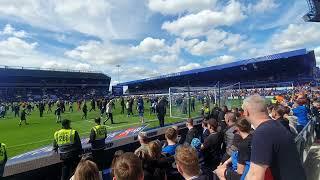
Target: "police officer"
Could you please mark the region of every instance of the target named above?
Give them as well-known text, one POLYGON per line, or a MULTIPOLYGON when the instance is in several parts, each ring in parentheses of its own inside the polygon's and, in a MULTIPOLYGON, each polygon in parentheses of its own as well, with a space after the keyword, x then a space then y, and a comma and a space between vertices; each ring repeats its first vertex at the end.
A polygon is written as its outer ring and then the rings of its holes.
POLYGON ((104 150, 106 146, 105 141, 105 140, 107 136, 107 129, 105 125, 101 125, 101 121, 100 117, 96 118, 95 119, 96 126, 94 126, 91 130, 89 143, 91 143, 93 160, 95 161, 99 168, 99 170, 102 170, 103 166, 104 158, 104 150))
POLYGON ((79 135, 77 131, 71 128, 70 124, 70 120, 66 119, 65 119, 63 120, 62 121, 62 129, 59 130, 55 132, 53 145, 54 151, 59 152, 63 165, 62 166, 62 171, 61 180, 66 180, 70 178, 70 175, 73 171, 77 165, 80 159, 79 154, 80 156, 82 152, 82 148, 80 139, 79 135))
POLYGON ((7 158, 6 145, 2 143, 0 143, 0 180, 3 175, 5 165, 7 161, 7 158))

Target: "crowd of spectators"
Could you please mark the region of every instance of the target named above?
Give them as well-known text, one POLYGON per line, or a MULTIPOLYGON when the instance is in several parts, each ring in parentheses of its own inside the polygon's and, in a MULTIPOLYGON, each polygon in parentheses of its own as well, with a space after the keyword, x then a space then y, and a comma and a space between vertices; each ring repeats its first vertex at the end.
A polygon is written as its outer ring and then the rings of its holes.
MULTIPOLYGON (((165 140, 150 140, 145 132, 140 132, 138 136, 140 147, 133 152, 129 152, 117 151, 112 162, 110 177, 117 180, 152 179, 152 180, 171 179, 227 180, 244 179, 249 180, 253 179, 258 180, 305 180, 306 176, 296 147, 294 139, 301 130, 306 126, 312 115, 317 119, 319 119, 320 100, 318 95, 311 99, 306 94, 299 94, 289 99, 285 97, 270 104, 261 96, 257 95, 253 95, 246 98, 240 110, 236 108, 230 110, 226 107, 220 109, 215 107, 210 111, 208 116, 203 117, 201 127, 195 127, 192 119, 187 119, 186 124, 188 131, 185 137, 179 134, 177 127, 167 127, 165 133, 165 140)), ((74 180, 91 179, 101 179, 97 174, 97 167, 93 162, 86 160, 81 160, 77 168, 73 177, 74 180)), ((317 127, 317 133, 319 138, 319 127, 317 127)))

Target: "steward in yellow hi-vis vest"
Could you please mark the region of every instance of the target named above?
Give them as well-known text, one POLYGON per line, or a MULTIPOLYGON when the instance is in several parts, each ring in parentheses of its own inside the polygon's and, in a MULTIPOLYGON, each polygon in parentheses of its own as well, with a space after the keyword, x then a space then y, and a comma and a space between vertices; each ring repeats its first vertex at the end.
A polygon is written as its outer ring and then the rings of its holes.
POLYGON ((106 146, 105 140, 107 136, 107 129, 105 125, 101 125, 101 120, 99 117, 94 119, 96 124, 91 130, 89 143, 91 143, 92 153, 93 159, 96 163, 98 166, 99 170, 102 170, 104 166, 105 152, 104 150, 106 146))
POLYGON ((7 161, 7 158, 6 145, 2 143, 0 143, 0 180, 3 175, 5 165, 7 161))
POLYGON ((70 120, 64 119, 61 123, 63 128, 59 130, 54 133, 54 136, 53 149, 60 154, 60 158, 62 161, 62 173, 61 180, 70 179, 71 172, 73 172, 77 165, 80 160, 80 156, 82 152, 81 140, 77 131, 71 128, 70 124, 70 120))
POLYGON ((271 98, 271 103, 273 104, 277 104, 278 101, 277 100, 275 96, 274 96, 272 100, 271 98))
POLYGON ((205 103, 203 108, 202 109, 203 118, 208 120, 210 117, 210 108, 207 103, 205 103))

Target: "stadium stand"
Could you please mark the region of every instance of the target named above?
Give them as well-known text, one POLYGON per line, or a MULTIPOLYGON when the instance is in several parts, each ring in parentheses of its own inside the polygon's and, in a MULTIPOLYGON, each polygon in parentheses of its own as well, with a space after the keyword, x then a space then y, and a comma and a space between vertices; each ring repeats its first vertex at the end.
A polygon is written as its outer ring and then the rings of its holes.
POLYGON ((71 94, 75 97, 79 97, 83 94, 88 97, 106 95, 109 88, 111 78, 108 76, 100 72, 92 72, 51 69, 30 68, 2 66, 4 67, 0 67, 0 97, 2 101, 16 101, 33 99, 31 100, 47 99, 59 99, 57 98, 67 99, 71 94))
POLYGON ((305 48, 293 51, 249 59, 221 65, 197 69, 188 71, 180 72, 154 77, 133 81, 118 84, 117 86, 128 86, 128 90, 130 94, 141 93, 141 94, 149 92, 164 93, 168 92, 169 87, 198 86, 213 86, 219 82, 226 85, 230 84, 239 83, 243 84, 248 83, 259 85, 265 83, 277 83, 290 81, 301 82, 308 82, 313 79, 317 71, 316 66, 314 51, 307 51, 305 48))
POLYGON ((308 22, 320 22, 320 1, 318 0, 307 0, 308 5, 309 9, 309 12, 303 16, 303 19, 308 22))
MULTIPOLYGON (((311 87, 316 75, 314 52, 303 49, 294 51, 252 59, 224 65, 205 68, 120 84, 117 86, 129 86, 129 90, 135 93, 155 90, 161 91, 174 85, 184 86, 188 85, 197 86, 203 85, 208 86, 215 83, 221 79, 221 83, 228 84, 235 82, 241 82, 244 88, 224 90, 225 96, 240 96, 244 98, 256 94, 273 98, 269 103, 267 114, 264 100, 261 106, 262 96, 256 99, 246 100, 243 106, 232 107, 231 112, 226 106, 222 109, 216 106, 208 108, 207 112, 202 114, 198 112, 194 119, 171 124, 167 124, 163 127, 150 128, 146 125, 116 131, 106 134, 102 173, 102 179, 111 179, 114 174, 120 179, 121 174, 125 175, 124 179, 131 177, 141 178, 141 167, 145 179, 178 179, 233 179, 243 179, 247 173, 251 177, 250 168, 250 158, 251 152, 261 155, 261 151, 254 149, 248 149, 251 139, 250 130, 254 139, 254 129, 250 129, 248 121, 258 129, 257 122, 252 120, 258 117, 265 123, 274 126, 282 142, 279 146, 287 145, 291 147, 290 152, 274 157, 270 154, 269 158, 286 157, 286 161, 280 160, 278 166, 267 164, 270 168, 266 169, 265 180, 284 176, 292 177, 286 173, 294 171, 299 180, 304 180, 305 176, 301 164, 306 161, 309 150, 316 139, 320 137, 319 133, 320 105, 320 95, 318 86, 311 87), (287 81, 303 83, 299 86, 293 86, 292 89, 254 88, 246 89, 246 83, 252 83, 266 87, 273 87, 277 84, 284 84, 288 85, 287 81), (237 118, 235 123, 228 122, 230 113, 234 113, 237 118), (232 132, 228 131, 231 126, 236 126, 232 132), (120 171, 115 171, 114 167, 122 167, 120 171), (144 151, 138 149, 144 143, 144 151), (222 166, 218 166, 221 162, 229 162, 222 166), (282 127, 284 123, 290 127, 288 128, 282 127), (278 169, 286 169, 290 171, 278 171, 278 169), (143 143, 140 138, 143 131, 143 143), (186 155, 190 160, 184 161, 186 155), (286 108, 284 113, 280 107, 286 108), (259 116, 251 115, 258 112, 259 116), (138 165, 133 167, 132 162, 138 165), (296 167, 290 167, 293 163, 296 167), (282 165, 286 168, 278 168, 282 165), (211 173, 215 169, 215 174, 211 173), (134 153, 125 153, 121 151, 134 153)), ((41 99, 46 96, 55 95, 63 100, 69 98, 68 93, 74 93, 73 98, 103 96, 103 89, 109 87, 110 78, 100 73, 93 72, 70 72, 16 69, 4 67, 0 72, 8 77, 1 91, 3 99, 9 101, 10 93, 23 89, 22 93, 17 98, 33 98, 39 94, 41 99), (92 93, 91 88, 102 94, 92 93), (31 78, 35 78, 35 82, 27 80, 31 78), (46 83, 41 83, 44 78, 46 83), (20 71, 16 75, 14 71, 20 71)), ((52 146, 47 146, 8 159, 4 171, 5 179, 41 179, 50 180, 60 179, 62 163, 57 153, 52 150, 52 146)), ((88 137, 81 139, 83 156, 92 155, 92 149, 88 137)), ((90 171, 80 171, 85 165, 84 159, 78 167, 74 179, 82 173, 90 174, 90 171)), ((198 99, 201 106, 205 106, 205 97, 210 95, 205 93, 199 93, 202 99, 198 99)), ((278 142, 276 138, 269 138, 265 146, 278 142)), ((95 165, 87 161, 93 169, 92 174, 97 178, 95 165)), ((135 96, 128 95, 125 99, 134 101, 135 96)), ((156 97, 146 95, 142 97, 152 99, 156 97)), ((259 160, 257 155, 253 162, 259 160)), ((151 100, 147 102, 152 104, 151 100)))
MULTIPOLYGON (((185 122, 174 124, 169 124, 165 127, 159 128, 148 129, 144 126, 117 131, 109 134, 106 140, 105 159, 106 164, 102 173, 103 179, 110 179, 111 173, 111 162, 113 158, 113 154, 119 150, 127 152, 133 152, 140 146, 138 136, 139 132, 144 131, 146 136, 149 139, 145 142, 149 142, 164 143, 160 146, 166 146, 164 142, 166 132, 170 126, 172 131, 177 131, 178 135, 176 142, 184 144, 188 132, 188 128, 185 122)), ((27 177, 32 177, 31 179, 60 179, 60 161, 58 155, 52 151, 52 147, 48 146, 40 149, 17 156, 9 160, 5 169, 5 175, 9 179, 30 179, 27 177)), ((306 159, 307 153, 312 144, 315 139, 315 133, 319 117, 319 94, 314 94, 307 97, 299 95, 299 91, 304 89, 297 89, 297 95, 292 100, 288 95, 272 103, 289 107, 294 113, 286 115, 297 116, 299 125, 303 125, 301 132, 295 138, 298 154, 303 163, 306 159), (308 114, 314 118, 306 123, 299 120, 301 114, 296 111, 309 107, 313 110, 308 114)), ((148 155, 139 155, 142 161, 144 173, 150 172, 150 169, 159 169, 159 173, 164 171, 167 175, 168 179, 181 179, 186 178, 189 176, 185 174, 179 175, 179 172, 174 164, 175 160, 172 155, 164 154, 156 161, 149 159, 148 155)), ((216 142, 222 144, 225 126, 223 125, 224 121, 219 119, 218 124, 218 129, 215 124, 212 132, 210 129, 210 134, 219 134, 219 136, 210 136, 210 140, 215 137, 221 139, 216 142)), ((214 179, 214 175, 210 174, 205 164, 201 163, 200 159, 205 158, 201 153, 201 148, 197 150, 199 157, 199 167, 203 173, 207 173, 200 176, 209 176, 209 179, 214 179)), ((194 128, 198 129, 198 132, 203 132, 201 125, 204 119, 200 117, 193 121, 194 128)), ((82 145, 84 150, 84 154, 90 154, 91 150, 90 144, 87 144, 88 139, 82 139, 82 145)), ((225 150, 222 149, 217 151, 216 158, 221 158, 225 150)), ((212 146, 216 148, 217 144, 214 145, 204 140, 204 143, 210 148, 212 146)), ((195 148, 199 146, 193 138, 191 146, 195 148)), ((215 112, 211 110, 209 118, 215 118, 215 112)), ((236 116, 240 118, 245 115, 243 112, 236 116)), ((211 121, 208 126, 211 130, 213 125, 211 121)), ((155 174, 149 175, 150 179, 154 179, 155 174)), ((223 111, 220 109, 215 109, 219 112, 223 111)), ((284 127, 282 131, 288 131, 284 127)), ((275 117, 272 113, 271 117, 275 117)), ((302 180, 304 178, 298 178, 302 180)), ((198 171, 196 171, 196 176, 198 171)))

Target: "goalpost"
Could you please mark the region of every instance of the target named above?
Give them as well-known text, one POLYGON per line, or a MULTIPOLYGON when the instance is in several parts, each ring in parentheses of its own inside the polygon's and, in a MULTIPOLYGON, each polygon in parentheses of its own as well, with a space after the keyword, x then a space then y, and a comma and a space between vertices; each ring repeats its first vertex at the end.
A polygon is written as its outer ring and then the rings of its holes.
POLYGON ((243 100, 244 97, 243 96, 241 87, 241 83, 239 82, 234 84, 233 84, 222 87, 220 87, 220 98, 219 98, 221 102, 220 103, 220 107, 222 106, 226 106, 229 108, 237 107, 241 107, 243 100))
POLYGON ((170 117, 177 118, 182 118, 197 117, 201 116, 201 110, 204 104, 206 103, 210 106, 208 107, 213 107, 218 105, 218 88, 215 86, 211 87, 170 87, 169 90, 169 103, 170 117))

